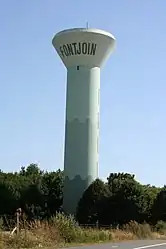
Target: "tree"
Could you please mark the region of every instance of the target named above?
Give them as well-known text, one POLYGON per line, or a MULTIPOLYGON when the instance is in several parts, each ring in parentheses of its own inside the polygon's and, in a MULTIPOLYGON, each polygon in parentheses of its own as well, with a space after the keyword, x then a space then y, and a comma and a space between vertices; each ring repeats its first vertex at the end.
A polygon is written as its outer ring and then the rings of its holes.
POLYGON ((104 182, 99 179, 98 179, 94 181, 84 193, 78 204, 76 217, 79 222, 79 223, 84 224, 88 224, 86 223, 92 224, 102 219, 102 208, 104 207, 101 205, 105 203, 105 198, 106 198, 110 195, 108 187, 104 182))
POLYGON ((15 212, 15 210, 17 206, 17 200, 15 195, 14 197, 14 194, 7 184, 1 182, 0 185, 0 204, 1 202, 0 207, 0 215, 9 214, 13 214, 11 213, 15 212))
POLYGON ((109 177, 107 178, 110 191, 111 195, 106 206, 105 215, 109 218, 107 219, 110 224, 119 224, 121 225, 130 221, 131 220, 135 220, 139 221, 141 218, 141 197, 143 194, 143 189, 142 185, 135 180, 135 176, 125 173, 119 173, 117 174, 111 173, 109 177))
POLYGON ((153 217, 152 216, 152 209, 158 193, 160 192, 160 188, 156 188, 155 186, 147 185, 143 185, 143 195, 141 195, 141 204, 142 216, 142 220, 149 222, 152 222, 153 217))
MULTIPOLYGON (((85 224, 85 223, 94 224, 97 220, 100 224, 111 225, 122 225, 132 220, 140 222, 144 221, 155 224, 157 221, 161 220, 166 221, 166 185, 162 188, 158 188, 154 186, 147 185, 143 185, 136 181, 134 175, 126 173, 111 173, 108 177, 107 182, 105 183, 99 179, 93 182, 84 193, 78 204, 76 217, 80 223, 85 224)), ((60 170, 53 172, 47 172, 41 171, 38 165, 33 163, 28 166, 21 168, 20 172, 9 173, 5 173, 0 170, 0 199, 1 203, 0 208, 0 215, 9 214, 14 214, 17 208, 22 207, 30 220, 34 218, 48 218, 56 214, 56 211, 59 211, 62 205, 64 177, 64 172, 60 170)))
POLYGON ((166 221, 166 188, 164 185, 164 188, 158 193, 156 198, 153 204, 152 209, 152 219, 153 223, 155 223, 160 220, 165 221, 166 221))
POLYGON ((44 193, 45 198, 45 202, 47 203, 49 213, 51 215, 56 213, 57 210, 58 212, 62 204, 63 196, 64 175, 63 171, 59 170, 55 171, 57 172, 49 172, 51 173, 46 172, 43 176, 42 181, 42 189, 44 193))
POLYGON ((40 170, 39 166, 36 164, 33 163, 29 165, 28 164, 27 168, 23 167, 21 167, 20 175, 28 177, 36 176, 37 177, 42 176, 42 175, 44 172, 40 170))

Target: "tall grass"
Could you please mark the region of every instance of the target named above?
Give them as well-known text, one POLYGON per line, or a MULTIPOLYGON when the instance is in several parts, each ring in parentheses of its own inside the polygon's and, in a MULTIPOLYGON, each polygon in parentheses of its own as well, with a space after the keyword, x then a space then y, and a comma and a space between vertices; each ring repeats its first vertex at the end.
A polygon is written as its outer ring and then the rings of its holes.
POLYGON ((138 224, 137 222, 133 221, 130 222, 121 229, 113 229, 81 228, 72 216, 67 217, 62 214, 58 214, 54 217, 48 222, 44 221, 37 221, 29 223, 24 222, 24 229, 21 230, 19 234, 14 234, 12 235, 1 230, 0 233, 0 249, 5 249, 38 248, 54 248, 66 245, 67 244, 76 244, 95 243, 126 240, 152 238, 156 237, 159 238, 161 233, 165 235, 166 227, 165 223, 159 222, 156 228, 154 233, 151 228, 148 224, 138 224))

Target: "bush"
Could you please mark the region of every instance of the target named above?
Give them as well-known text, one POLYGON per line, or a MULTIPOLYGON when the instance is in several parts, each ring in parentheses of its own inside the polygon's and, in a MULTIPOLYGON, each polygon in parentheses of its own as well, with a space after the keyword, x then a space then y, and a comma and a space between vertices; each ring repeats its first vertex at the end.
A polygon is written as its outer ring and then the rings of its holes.
POLYGON ((78 234, 78 237, 77 237, 75 242, 80 243, 94 243, 108 241, 112 240, 112 235, 110 230, 100 230, 94 229, 90 228, 92 229, 81 229, 78 234))
POLYGON ((63 238, 66 243, 70 243, 76 240, 80 233, 81 233, 81 229, 76 221, 75 222, 74 216, 70 215, 71 216, 66 216, 62 213, 57 213, 55 217, 52 217, 51 222, 52 225, 56 227, 59 232, 61 237, 63 238))
POLYGON ((166 222, 162 221, 158 221, 156 225, 155 226, 155 231, 160 232, 158 233, 165 234, 166 232, 166 222))

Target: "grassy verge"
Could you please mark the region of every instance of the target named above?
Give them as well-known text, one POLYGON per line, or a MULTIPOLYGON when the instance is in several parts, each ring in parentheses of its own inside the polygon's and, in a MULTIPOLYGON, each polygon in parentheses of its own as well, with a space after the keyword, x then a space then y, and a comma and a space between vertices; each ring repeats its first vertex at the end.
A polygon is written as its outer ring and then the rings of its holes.
POLYGON ((11 237, 10 233, 4 233, 2 230, 0 233, 0 249, 6 249, 13 248, 11 249, 31 248, 56 249, 54 248, 73 245, 93 244, 114 241, 118 241, 138 239, 154 239, 165 238, 166 232, 166 224, 163 222, 159 222, 154 230, 147 224, 139 224, 136 222, 132 221, 121 229, 93 229, 87 228, 87 229, 79 227, 78 225, 72 217, 67 218, 63 215, 59 214, 49 222, 35 222, 28 224, 22 229, 18 235, 14 234, 11 237))

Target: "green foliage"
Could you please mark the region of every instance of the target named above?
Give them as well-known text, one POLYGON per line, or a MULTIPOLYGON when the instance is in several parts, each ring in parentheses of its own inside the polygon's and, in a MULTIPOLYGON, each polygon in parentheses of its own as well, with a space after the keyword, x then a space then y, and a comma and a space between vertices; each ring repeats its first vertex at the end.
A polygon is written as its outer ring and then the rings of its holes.
POLYGON ((101 219, 101 213, 104 207, 103 208, 106 198, 108 198, 110 196, 110 192, 107 185, 102 181, 100 179, 96 179, 89 187, 84 193, 78 205, 77 211, 77 215, 76 216, 80 223, 84 224, 88 223, 92 224, 96 222, 101 219))
POLYGON ((152 208, 152 212, 153 220, 156 222, 160 220, 165 221, 166 221, 166 190, 164 187, 157 195, 152 208))
POLYGON ((116 174, 111 173, 109 177, 108 178, 108 186, 110 191, 110 195, 107 199, 107 205, 105 205, 105 209, 103 213, 104 215, 105 213, 105 220, 107 220, 107 224, 123 224, 128 222, 131 220, 137 220, 141 219, 141 206, 140 199, 143 194, 143 188, 140 183, 139 183, 135 180, 133 175, 125 174, 122 173, 116 174))
POLYGON ((140 223, 145 221, 154 223, 160 218, 164 218, 166 213, 166 202, 164 198, 164 190, 148 185, 142 185, 137 181, 135 180, 135 176, 125 173, 111 173, 107 179, 107 183, 103 183, 102 181, 98 179, 84 192, 83 196, 80 200, 77 210, 77 218, 79 222, 83 224, 88 223, 94 223, 98 220, 100 224, 105 224, 110 225, 110 224, 114 227, 128 223, 132 220, 134 220, 140 223), (154 215, 158 215, 156 219, 154 215), (161 203, 163 200, 165 204, 161 203), (162 210, 159 212, 157 211, 162 210))
POLYGON ((58 230, 60 232, 60 236, 64 238, 65 242, 69 243, 75 241, 78 236, 79 238, 80 231, 81 233, 81 229, 78 225, 73 216, 66 216, 62 213, 57 213, 55 217, 52 218, 52 222, 58 230))
MULTIPOLYGON (((135 176, 127 173, 110 173, 106 183, 97 178, 83 194, 78 204, 76 216, 77 221, 81 224, 95 224, 110 225, 113 227, 122 226, 128 223, 132 220, 139 223, 148 222, 154 225, 158 224, 156 228, 157 230, 160 224, 161 230, 164 223, 156 223, 160 221, 166 222, 166 187, 160 188, 156 188, 155 186, 143 185, 136 181, 135 176)), ((58 212, 61 210, 63 194, 64 175, 62 170, 58 170, 55 172, 47 172, 41 171, 37 164, 30 164, 27 168, 22 167, 19 173, 5 173, 0 170, 0 199, 1 203, 0 208, 0 216, 2 220, 3 226, 8 226, 4 215, 14 215, 17 208, 22 208, 28 220, 40 219, 49 219, 57 213, 57 217, 56 222, 61 219, 61 224, 68 222, 67 228, 74 229, 77 227, 71 217, 67 220, 62 220, 62 218, 58 212)), ((72 240, 70 233, 66 239, 67 241, 72 240)), ((61 228, 61 232, 65 228, 61 228)))
POLYGON ((160 221, 159 220, 155 226, 155 230, 161 234, 165 234, 166 230, 166 222, 165 222, 161 220, 160 221))
POLYGON ((30 220, 34 218, 45 216, 49 217, 55 214, 62 204, 63 175, 63 172, 59 170, 56 172, 44 172, 39 169, 38 165, 34 164, 32 164, 27 167, 28 168, 22 167, 19 173, 8 173, 0 172, 0 198, 1 202, 0 209, 0 215, 13 214, 17 208, 21 207, 24 211, 30 220))
POLYGON ((47 172, 43 175, 42 180, 42 189, 45 194, 45 201, 47 204, 47 208, 50 214, 54 214, 56 209, 58 211, 62 204, 63 192, 64 176, 62 171, 60 170, 55 171, 57 172, 51 172, 49 173, 47 172))

